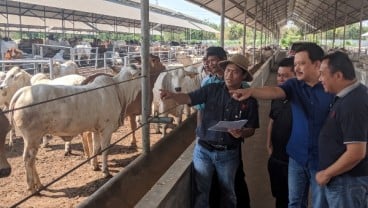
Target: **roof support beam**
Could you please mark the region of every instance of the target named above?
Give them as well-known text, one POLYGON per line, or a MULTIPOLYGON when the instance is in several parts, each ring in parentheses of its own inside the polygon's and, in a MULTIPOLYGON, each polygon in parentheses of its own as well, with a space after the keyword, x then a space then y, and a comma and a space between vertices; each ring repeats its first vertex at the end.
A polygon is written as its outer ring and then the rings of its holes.
POLYGON ((224 22, 225 16, 225 0, 221 0, 221 27, 220 42, 220 46, 223 47, 224 47, 224 31, 225 25, 224 27, 225 21, 224 22))
POLYGON ((336 23, 337 11, 338 3, 336 0, 335 5, 334 20, 334 26, 333 33, 332 48, 336 47, 335 46, 335 39, 336 27, 336 23))
POLYGON ((247 41, 246 37, 247 31, 246 23, 247 17, 247 0, 244 0, 244 16, 243 31, 243 45, 242 54, 245 55, 246 41, 247 41))

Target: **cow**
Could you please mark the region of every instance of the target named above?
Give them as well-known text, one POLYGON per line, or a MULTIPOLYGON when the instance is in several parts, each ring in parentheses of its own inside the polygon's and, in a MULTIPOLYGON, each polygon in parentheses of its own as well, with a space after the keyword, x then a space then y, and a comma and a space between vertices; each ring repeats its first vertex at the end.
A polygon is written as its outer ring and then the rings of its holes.
POLYGON ((2 110, 0 108, 0 178, 9 176, 11 172, 11 167, 6 158, 5 149, 5 139, 7 134, 10 129, 10 125, 7 118, 6 117, 2 110))
POLYGON ((81 84, 86 78, 83 76, 76 74, 71 74, 56 78, 52 80, 47 78, 47 76, 46 75, 42 73, 39 73, 31 77, 31 85, 41 84, 60 85, 81 85, 81 84), (36 76, 40 76, 36 79, 34 79, 34 77, 38 77, 36 76))
POLYGON ((43 39, 39 38, 35 38, 31 39, 21 39, 18 45, 19 49, 26 53, 31 54, 32 54, 32 45, 35 44, 43 44, 43 39))
POLYGON ((6 73, 2 71, 0 71, 0 85, 1 85, 6 76, 6 73))
MULTIPOLYGON (((28 106, 32 105, 32 107, 24 108, 13 111, 10 115, 11 124, 17 128, 23 137, 24 143, 24 151, 23 156, 26 171, 28 188, 31 193, 34 193, 42 187, 35 165, 35 161, 38 149, 43 135, 50 134, 57 136, 75 136, 83 132, 88 131, 93 132, 93 151, 95 155, 100 146, 103 149, 110 145, 111 135, 120 125, 121 115, 126 113, 129 104, 133 102, 141 92, 141 80, 137 79, 131 80, 132 74, 123 69, 119 74, 113 77, 105 76, 98 76, 92 83, 81 86, 39 85, 28 86, 18 90, 11 100, 10 109, 13 110, 23 106, 28 106), (89 119, 84 119, 87 114, 89 119), (59 100, 54 100, 61 97, 63 97, 59 100), (49 100, 53 100, 51 102, 45 102, 49 100), (41 102, 47 103, 37 104, 41 102)), ((106 150, 102 154, 102 171, 106 177, 110 176, 107 164, 108 154, 106 150)), ((157 73, 163 70, 163 65, 159 62, 151 62, 150 69, 153 74, 157 73)), ((98 170, 96 158, 92 162, 93 169, 98 170)))
POLYGON ((58 52, 53 56, 53 60, 56 61, 61 62, 61 63, 65 62, 65 61, 63 57, 65 50, 61 49, 62 50, 58 50, 60 51, 58 52))
POLYGON ((10 49, 14 48, 18 48, 17 43, 12 40, 8 38, 7 38, 0 40, 1 52, 1 57, 3 61, 5 58, 5 53, 10 49))
POLYGON ((75 46, 74 46, 73 50, 74 52, 74 56, 77 56, 78 64, 81 65, 81 59, 84 58, 85 58, 88 65, 90 62, 91 56, 91 52, 92 48, 90 43, 86 42, 82 42, 75 46))
MULTIPOLYGON (((22 69, 18 66, 14 66, 5 74, 5 78, 3 80, 0 85, 0 107, 3 107, 4 109, 8 109, 10 101, 12 97, 18 89, 19 89, 25 86, 29 86, 32 75, 31 75, 22 69)), ((14 139, 12 136, 15 135, 14 129, 12 129, 12 133, 9 141, 9 146, 13 146, 13 143, 14 139)))
MULTIPOLYGON (((133 102, 128 105, 127 108, 126 112, 126 116, 129 117, 131 129, 133 132, 132 134, 131 147, 137 147, 136 142, 135 131, 134 131, 137 127, 136 116, 141 115, 142 111, 141 110, 142 101, 141 97, 141 93, 140 93, 133 102)), ((149 103, 152 103, 153 99, 153 86, 160 74, 161 73, 151 73, 150 78, 150 87, 151 87, 149 91, 150 93, 150 98, 149 103)), ((161 63, 159 57, 152 55, 150 57, 151 62, 156 63, 161 63)), ((129 72, 133 75, 131 76, 136 76, 137 72, 133 70, 129 72)), ((130 70, 128 69, 121 69, 124 70, 130 70)))
POLYGON ((18 89, 25 86, 29 86, 31 84, 30 82, 32 75, 28 73, 24 70, 22 69, 18 66, 14 66, 7 72, 5 78, 1 84, 0 87, 0 106, 4 106, 8 108, 10 101, 12 97, 18 89))
MULTIPOLYGON (((187 71, 182 68, 177 68, 176 70, 166 71, 168 72, 161 73, 154 84, 153 91, 154 96, 153 97, 153 115, 159 115, 166 116, 169 114, 173 115, 175 120, 175 124, 179 125, 182 120, 183 109, 184 109, 183 105, 178 106, 173 100, 164 100, 160 99, 160 89, 168 90, 172 91, 181 92, 187 92, 192 91, 200 86, 200 82, 199 78, 196 84, 189 79, 197 77, 198 72, 194 71, 187 71)), ((162 133, 164 137, 166 134, 166 130, 168 126, 167 124, 163 124, 163 131, 162 133)), ((158 126, 160 125, 156 125, 156 133, 160 133, 158 126)))
POLYGON ((4 58, 4 60, 18 59, 21 59, 23 56, 23 51, 19 50, 21 49, 13 48, 8 49, 5 53, 4 58))
POLYGON ((71 60, 69 60, 63 63, 57 62, 53 64, 53 69, 52 73, 53 77, 57 77, 64 76, 70 74, 78 74, 78 65, 74 62, 71 60))
MULTIPOLYGON (((43 84, 56 85, 81 85, 83 81, 84 82, 86 78, 83 76, 75 74, 71 74, 60 77, 52 80, 48 79, 46 75, 42 73, 39 73, 31 77, 31 85, 43 84)), ((71 148, 70 144, 71 144, 72 137, 61 137, 65 142, 64 155, 67 156, 71 154, 71 148)), ((49 141, 52 137, 52 135, 47 135, 43 137, 42 147, 47 147, 49 141)), ((11 136, 11 138, 14 137, 15 136, 11 136)))
MULTIPOLYGON (((4 106, 7 110, 8 109, 10 101, 16 91, 23 87, 28 86, 32 84, 45 84, 66 85, 79 85, 85 78, 82 76, 76 75, 64 76, 53 80, 49 80, 45 74, 39 73, 33 76, 28 73, 24 70, 17 66, 7 72, 5 78, 3 82, 0 86, 0 106, 4 106)), ((13 142, 15 137, 14 129, 13 128, 10 137, 9 146, 13 146, 13 142)), ((69 143, 67 143, 65 148, 66 154, 70 153, 69 143)))
MULTIPOLYGON (((129 117, 130 125, 132 132, 132 138, 130 144, 132 149, 137 147, 136 140, 135 131, 137 128, 136 116, 141 115, 141 102, 142 98, 141 97, 141 93, 139 93, 135 100, 127 106, 126 113, 122 115, 122 121, 123 123, 125 117, 129 117)), ((132 65, 127 67, 122 67, 120 71, 125 71, 131 74, 135 78, 140 75, 140 70, 139 66, 132 65)), ((152 103, 153 99, 153 92, 152 92, 154 84, 159 76, 160 73, 151 73, 150 78, 150 99, 149 103, 152 103)), ((157 63, 155 64, 161 63, 159 57, 152 55, 150 55, 150 61, 153 63, 157 63)), ((86 133, 85 136, 84 135, 82 141, 86 141, 90 142, 91 139, 84 138, 89 136, 86 133)), ((90 146, 90 145, 83 143, 83 148, 90 146)), ((139 57, 137 57, 137 61, 139 62, 141 61, 139 57)), ((92 78, 99 75, 100 74, 96 74, 91 77, 92 78)), ((87 78, 86 81, 89 79, 91 78, 87 78)), ((87 156, 91 154, 86 154, 87 156)))

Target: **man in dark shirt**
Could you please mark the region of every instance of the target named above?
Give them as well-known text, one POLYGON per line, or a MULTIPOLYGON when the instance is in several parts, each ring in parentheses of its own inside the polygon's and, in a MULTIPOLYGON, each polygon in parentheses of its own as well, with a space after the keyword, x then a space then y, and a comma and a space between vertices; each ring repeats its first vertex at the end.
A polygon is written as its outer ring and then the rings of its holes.
POLYGON ((219 65, 225 69, 224 74, 224 83, 215 83, 207 85, 193 92, 187 94, 183 93, 175 93, 162 90, 161 95, 162 99, 174 99, 177 103, 194 105, 204 103, 206 107, 204 109, 200 127, 196 130, 197 139, 197 143, 194 149, 193 156, 194 175, 196 190, 196 194, 194 202, 194 207, 209 207, 209 195, 213 173, 217 172, 218 180, 221 191, 221 198, 220 207, 237 207, 237 201, 234 188, 235 175, 240 163, 239 151, 241 142, 243 138, 248 137, 254 134, 255 128, 259 128, 258 110, 258 106, 257 102, 254 98, 250 98, 243 101, 237 101, 231 98, 229 90, 242 88, 242 81, 252 81, 252 76, 247 70, 249 62, 243 55, 235 55, 228 60, 220 62, 219 65), (225 132, 209 130, 209 128, 213 126, 220 121, 233 121, 245 119, 249 121, 240 129, 229 129, 225 132))
POLYGON ((321 170, 316 175, 316 179, 318 184, 325 187, 325 193, 329 207, 342 207, 357 208, 368 207, 368 159, 367 152, 368 130, 368 89, 356 79, 353 64, 345 53, 341 52, 335 52, 324 57, 320 68, 321 74, 320 79, 326 92, 336 94, 335 101, 331 107, 330 112, 319 135, 319 166, 321 170))
MULTIPOLYGON (((290 102, 286 99, 276 99, 271 101, 271 110, 269 115, 270 119, 267 134, 267 149, 270 156, 268 163, 268 168, 271 186, 272 195, 275 197, 276 201, 275 208, 288 208, 288 156, 286 152, 286 146, 291 133, 292 123, 292 116, 290 102)), ((284 58, 279 64, 277 75, 277 84, 281 85, 290 78, 295 77, 294 66, 294 56, 289 58, 284 58)))

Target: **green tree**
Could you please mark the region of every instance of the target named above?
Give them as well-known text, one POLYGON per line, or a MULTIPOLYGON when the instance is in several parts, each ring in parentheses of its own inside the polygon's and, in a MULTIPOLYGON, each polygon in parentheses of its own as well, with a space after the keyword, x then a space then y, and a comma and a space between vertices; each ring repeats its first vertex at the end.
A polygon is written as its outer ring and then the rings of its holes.
POLYGON ((288 47, 294 42, 302 40, 302 33, 300 29, 294 25, 288 25, 282 28, 281 29, 281 39, 279 44, 283 47, 288 47))
POLYGON ((238 23, 229 22, 227 25, 227 30, 226 30, 228 34, 227 36, 229 40, 238 40, 242 38, 244 30, 243 29, 243 25, 242 25, 238 23))

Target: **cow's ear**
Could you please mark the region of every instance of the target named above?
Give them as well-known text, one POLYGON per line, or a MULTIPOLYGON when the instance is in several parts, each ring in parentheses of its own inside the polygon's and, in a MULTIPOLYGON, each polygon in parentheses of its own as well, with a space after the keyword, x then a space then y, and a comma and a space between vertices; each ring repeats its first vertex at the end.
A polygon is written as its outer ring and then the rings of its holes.
POLYGON ((14 77, 16 79, 17 79, 22 76, 23 72, 18 72, 20 73, 16 73, 14 77))
POLYGON ((198 73, 196 72, 191 72, 185 71, 185 75, 186 75, 193 79, 198 73))

